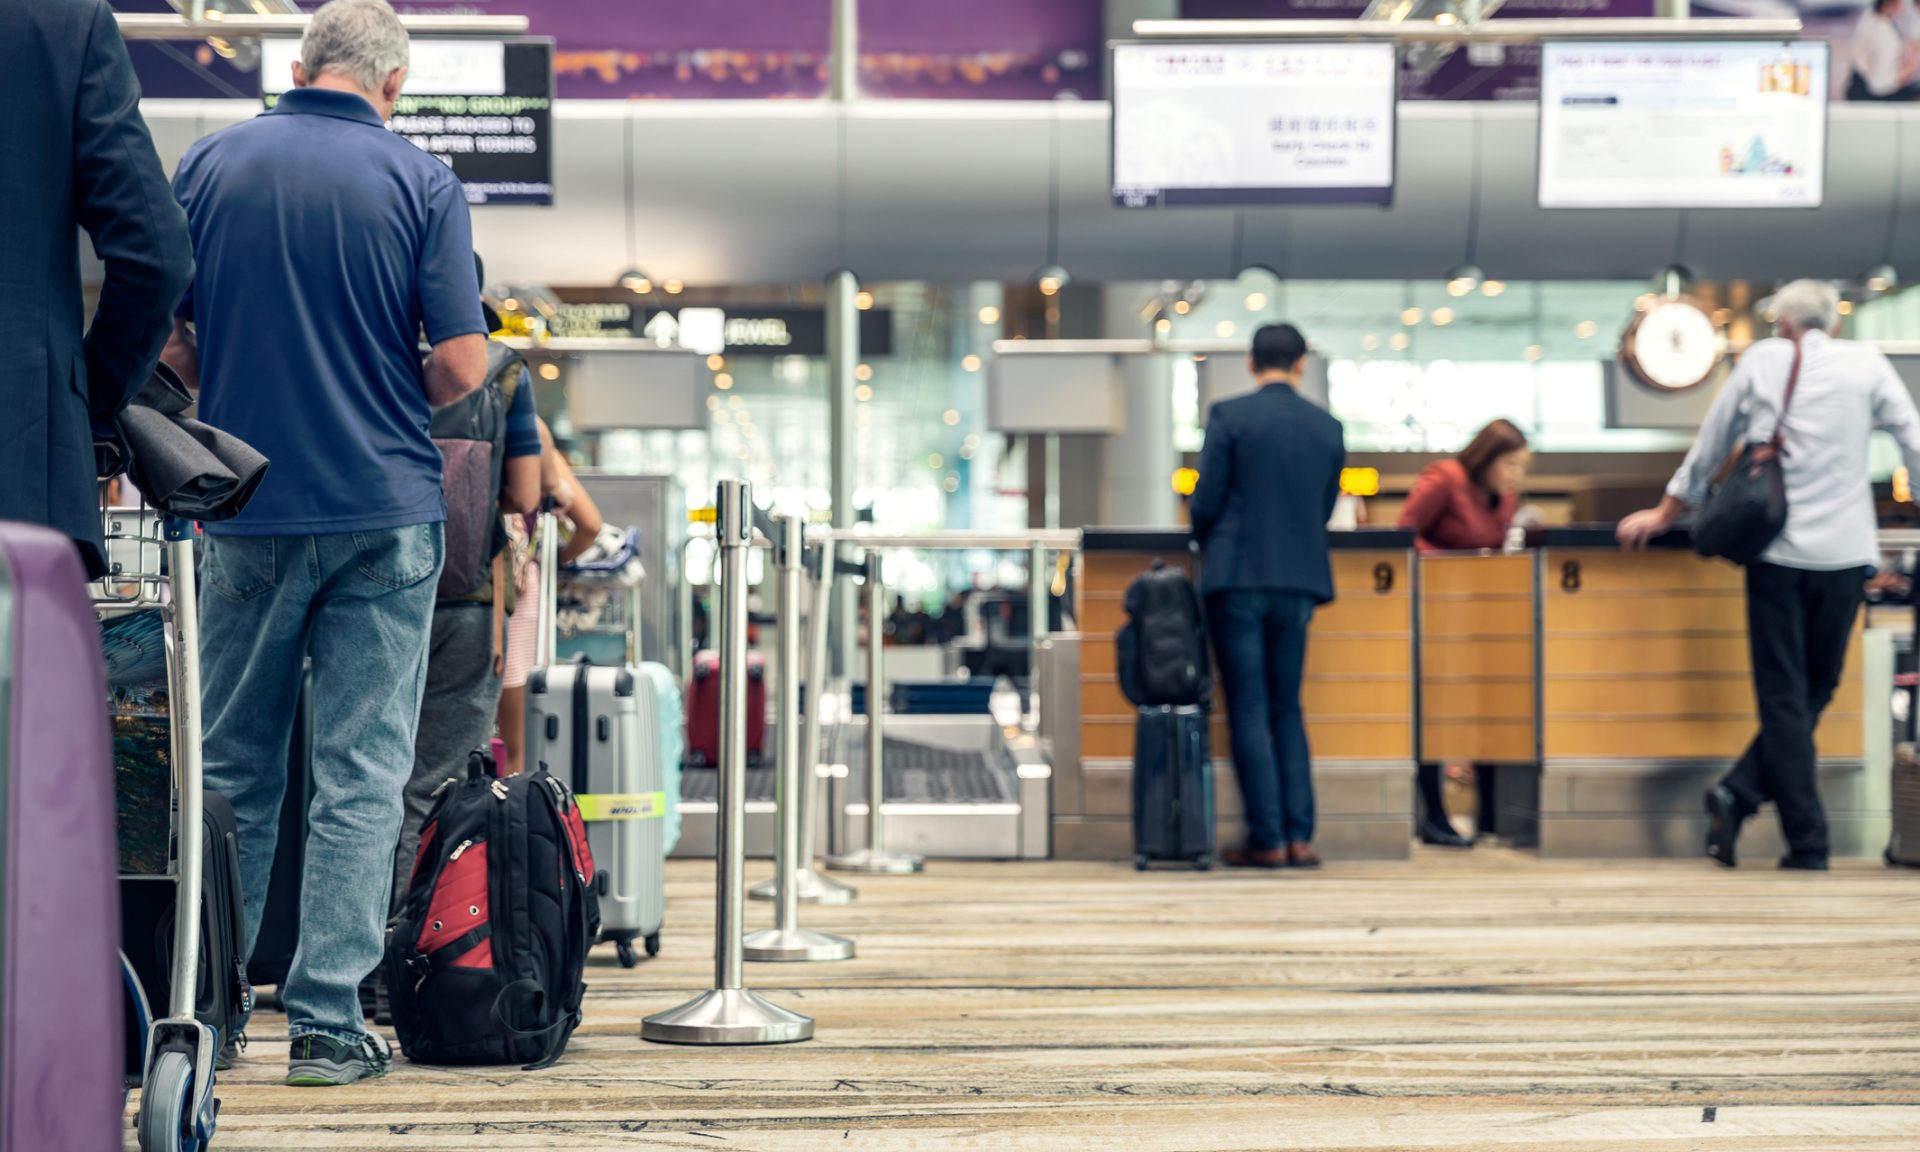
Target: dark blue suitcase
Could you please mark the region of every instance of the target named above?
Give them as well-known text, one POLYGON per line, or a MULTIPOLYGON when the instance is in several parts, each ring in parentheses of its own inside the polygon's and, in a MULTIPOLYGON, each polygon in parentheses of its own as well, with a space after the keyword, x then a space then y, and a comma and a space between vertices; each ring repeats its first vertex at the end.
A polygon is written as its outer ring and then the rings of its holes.
POLYGON ((1133 817, 1136 869, 1143 870, 1154 860, 1190 861, 1199 871, 1211 868, 1215 823, 1208 712, 1196 706, 1151 706, 1138 709, 1133 779, 1133 817))

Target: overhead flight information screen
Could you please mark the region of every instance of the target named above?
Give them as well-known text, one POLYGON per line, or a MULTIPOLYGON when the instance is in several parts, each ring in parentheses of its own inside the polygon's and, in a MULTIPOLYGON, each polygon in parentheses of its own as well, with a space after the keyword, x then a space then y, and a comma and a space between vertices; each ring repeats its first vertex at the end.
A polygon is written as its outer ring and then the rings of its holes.
POLYGON ((1124 207, 1314 203, 1389 204, 1393 194, 1397 66, 1392 43, 1296 43, 1282 44, 1131 43, 1115 45, 1113 66, 1112 191, 1114 204, 1124 207))
POLYGON ((1823 199, 1829 59, 1825 41, 1796 42, 1547 43, 1542 52, 1538 201, 1545 208, 1616 207, 1697 208, 1818 207, 1823 199))

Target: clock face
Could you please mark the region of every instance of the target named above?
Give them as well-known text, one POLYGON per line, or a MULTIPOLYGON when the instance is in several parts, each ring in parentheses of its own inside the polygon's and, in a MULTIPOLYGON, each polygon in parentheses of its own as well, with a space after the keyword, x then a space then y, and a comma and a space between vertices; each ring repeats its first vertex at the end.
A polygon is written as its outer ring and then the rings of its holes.
POLYGON ((1677 392, 1704 383, 1721 357, 1718 335, 1708 314, 1687 300, 1668 300, 1657 303, 1641 316, 1627 336, 1626 356, 1639 377, 1653 387, 1677 392))

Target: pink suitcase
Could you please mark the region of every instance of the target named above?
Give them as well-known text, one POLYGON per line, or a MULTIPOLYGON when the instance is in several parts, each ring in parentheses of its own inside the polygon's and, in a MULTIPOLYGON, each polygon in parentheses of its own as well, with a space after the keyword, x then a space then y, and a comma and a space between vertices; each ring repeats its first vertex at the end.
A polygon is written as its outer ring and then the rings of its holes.
POLYGON ((0 522, 0 1152, 114 1149, 122 1147, 124 1058, 113 769, 106 712, 107 694, 99 631, 80 560, 70 539, 44 527, 0 522))

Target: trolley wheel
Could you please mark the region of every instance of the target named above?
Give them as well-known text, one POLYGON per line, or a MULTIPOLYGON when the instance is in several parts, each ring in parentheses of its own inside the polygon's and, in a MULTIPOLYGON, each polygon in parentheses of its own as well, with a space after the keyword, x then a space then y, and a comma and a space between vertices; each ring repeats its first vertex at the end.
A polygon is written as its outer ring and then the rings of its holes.
POLYGON ((1196 858, 1194 862, 1194 870, 1203 872, 1212 870, 1212 858, 1210 854, 1203 854, 1196 858))
POLYGON ((650 958, 658 955, 661 945, 660 933, 656 932, 646 936, 643 943, 646 954, 650 958))
POLYGON ((1143 872, 1148 870, 1150 862, 1148 857, 1143 854, 1135 855, 1134 862, 1135 871, 1143 872))
POLYGON ((137 1120, 138 1144, 141 1152, 198 1152, 201 1143, 188 1132, 191 1099, 194 1091, 192 1063, 185 1053, 175 1050, 160 1052, 144 1086, 137 1120))
POLYGON ((616 942, 616 956, 621 967, 630 969, 637 965, 638 958, 631 939, 623 939, 616 942))

